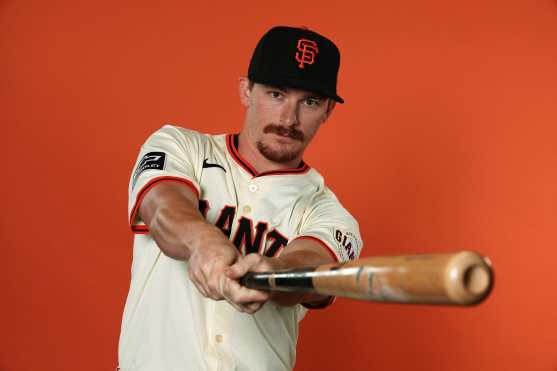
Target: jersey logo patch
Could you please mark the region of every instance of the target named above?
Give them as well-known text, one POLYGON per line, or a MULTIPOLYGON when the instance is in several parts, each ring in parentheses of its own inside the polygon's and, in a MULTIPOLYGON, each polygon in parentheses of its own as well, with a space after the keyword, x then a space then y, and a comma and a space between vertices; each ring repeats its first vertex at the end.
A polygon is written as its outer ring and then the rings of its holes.
POLYGON ((344 233, 338 229, 335 229, 335 238, 339 246, 343 248, 346 252, 350 260, 354 260, 355 258, 356 248, 355 244, 356 238, 352 233, 348 232, 344 233), (354 241, 354 246, 353 244, 354 241))
POLYGON ((134 173, 132 187, 134 187, 137 180, 140 174, 147 170, 152 170, 150 169, 159 170, 164 170, 165 160, 166 154, 162 152, 150 152, 145 154, 139 163, 134 173))
POLYGON ((214 163, 208 163, 207 158, 205 158, 202 165, 202 168, 214 168, 214 167, 222 169, 225 173, 226 171, 226 169, 222 166, 218 164, 214 163))

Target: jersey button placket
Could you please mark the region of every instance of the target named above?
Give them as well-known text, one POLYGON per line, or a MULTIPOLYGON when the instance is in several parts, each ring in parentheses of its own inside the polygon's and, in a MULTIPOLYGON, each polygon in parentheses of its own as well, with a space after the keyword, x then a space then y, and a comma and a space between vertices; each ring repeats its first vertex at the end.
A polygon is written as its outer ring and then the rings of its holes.
POLYGON ((239 210, 241 210, 242 214, 246 216, 254 211, 253 205, 256 205, 258 200, 262 195, 261 193, 262 191, 261 185, 257 183, 259 183, 260 179, 254 176, 246 185, 247 191, 248 192, 244 191, 245 197, 242 201, 243 207, 239 210))
POLYGON ((218 301, 216 306, 215 314, 212 340, 215 348, 216 353, 218 356, 218 361, 219 365, 218 370, 227 370, 233 363, 232 351, 230 341, 230 336, 233 316, 235 309, 226 302, 222 301, 218 301))

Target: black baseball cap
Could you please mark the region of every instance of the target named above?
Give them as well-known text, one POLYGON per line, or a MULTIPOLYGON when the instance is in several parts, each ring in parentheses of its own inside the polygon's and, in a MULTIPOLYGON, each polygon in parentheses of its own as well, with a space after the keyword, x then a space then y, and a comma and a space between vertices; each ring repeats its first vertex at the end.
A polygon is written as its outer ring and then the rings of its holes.
POLYGON ((333 99, 341 103, 345 101, 336 92, 338 70, 340 65, 340 51, 332 41, 317 33, 307 29, 282 26, 278 26, 269 30, 258 43, 252 56, 248 70, 248 77, 251 81, 263 84, 288 87, 307 90, 333 99))

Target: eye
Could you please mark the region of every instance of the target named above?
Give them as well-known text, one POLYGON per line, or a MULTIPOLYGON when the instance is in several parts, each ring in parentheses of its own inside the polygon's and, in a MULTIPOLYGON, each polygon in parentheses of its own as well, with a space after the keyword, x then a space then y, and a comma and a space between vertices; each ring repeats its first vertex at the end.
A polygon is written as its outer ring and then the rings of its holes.
POLYGON ((321 104, 321 100, 320 99, 312 98, 307 98, 304 102, 305 105, 312 107, 316 107, 320 105, 321 104))
POLYGON ((271 98, 278 99, 282 97, 283 95, 280 91, 276 91, 272 90, 268 92, 268 94, 271 98))

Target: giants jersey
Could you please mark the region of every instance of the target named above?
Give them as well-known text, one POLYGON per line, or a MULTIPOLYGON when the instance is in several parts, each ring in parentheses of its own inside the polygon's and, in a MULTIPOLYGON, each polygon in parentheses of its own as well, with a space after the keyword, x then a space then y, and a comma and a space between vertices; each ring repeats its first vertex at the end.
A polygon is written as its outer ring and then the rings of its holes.
POLYGON ((325 249, 339 262, 358 258, 362 245, 357 223, 325 185, 319 173, 302 162, 298 168, 259 173, 238 153, 238 135, 207 135, 167 125, 155 132, 142 147, 130 181, 129 192, 129 214, 131 229, 135 232, 131 283, 123 318, 119 347, 119 366, 122 371, 235 370, 291 370, 294 365, 299 322, 307 310, 302 306, 282 307, 270 302, 253 315, 238 312, 225 301, 215 301, 202 296, 188 278, 188 263, 170 258, 163 254, 149 233, 149 229, 138 216, 138 209, 144 196, 152 187, 161 182, 176 182, 190 188, 198 196, 200 213, 210 222, 218 226, 242 254, 257 253, 271 257, 278 256, 294 239, 307 238, 316 241, 319 247, 325 249))

